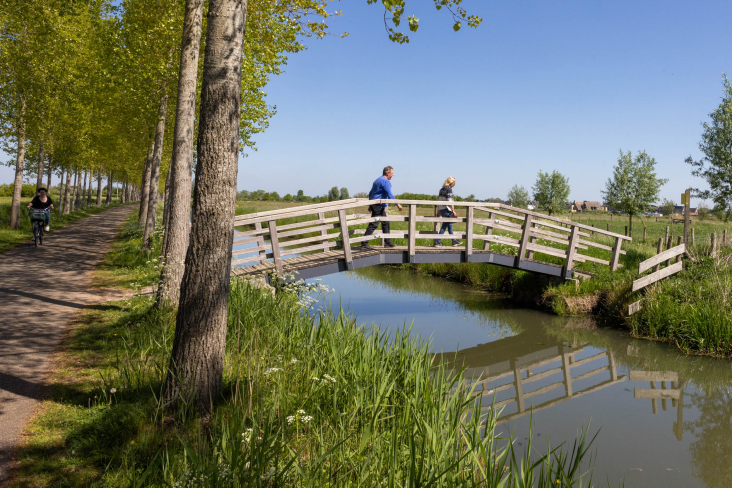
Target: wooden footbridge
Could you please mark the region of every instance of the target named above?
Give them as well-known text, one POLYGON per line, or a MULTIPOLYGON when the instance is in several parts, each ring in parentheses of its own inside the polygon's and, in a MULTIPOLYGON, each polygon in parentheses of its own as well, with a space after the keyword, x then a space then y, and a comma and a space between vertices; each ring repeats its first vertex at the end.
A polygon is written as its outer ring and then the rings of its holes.
POLYGON ((457 218, 442 218, 434 215, 435 201, 352 199, 236 216, 234 221, 235 229, 232 262, 232 275, 268 279, 273 273, 285 275, 296 271, 296 279, 304 279, 381 264, 428 263, 489 263, 565 279, 584 274, 574 268, 577 263, 591 262, 617 269, 624 241, 632 241, 629 237, 581 224, 502 204, 475 202, 454 202, 457 218), (373 218, 366 212, 368 206, 382 203, 401 204, 407 210, 406 215, 399 214, 373 218), (387 220, 391 226, 389 234, 377 230, 372 236, 364 236, 366 224, 387 220), (460 247, 434 247, 435 240, 451 238, 464 240, 460 247), (437 234, 437 230, 443 222, 450 222, 457 227, 454 236, 437 234), (407 245, 384 247, 383 239, 395 239, 407 245), (381 244, 365 247, 353 245, 381 239, 381 244))

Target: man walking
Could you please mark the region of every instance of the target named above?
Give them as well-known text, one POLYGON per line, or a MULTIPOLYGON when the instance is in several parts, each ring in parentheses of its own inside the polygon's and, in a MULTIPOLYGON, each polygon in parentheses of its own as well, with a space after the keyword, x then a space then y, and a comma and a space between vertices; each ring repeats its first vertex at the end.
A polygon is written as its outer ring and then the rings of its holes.
MULTIPOLYGON (((396 199, 392 193, 390 180, 393 178, 393 168, 387 165, 383 170, 382 176, 376 179, 373 184, 369 196, 369 200, 382 199, 396 199)), ((387 217, 387 203, 371 205, 370 209, 372 218, 377 217, 387 217)), ((378 226, 378 222, 370 222, 364 235, 367 236, 372 235, 378 226)), ((390 226, 388 221, 381 220, 382 233, 389 233, 390 226)), ((390 238, 386 238, 385 243, 385 247, 395 247, 390 238)), ((367 247, 369 242, 365 241, 361 243, 361 247, 367 247)), ((401 212, 402 206, 397 203, 397 207, 401 212)))

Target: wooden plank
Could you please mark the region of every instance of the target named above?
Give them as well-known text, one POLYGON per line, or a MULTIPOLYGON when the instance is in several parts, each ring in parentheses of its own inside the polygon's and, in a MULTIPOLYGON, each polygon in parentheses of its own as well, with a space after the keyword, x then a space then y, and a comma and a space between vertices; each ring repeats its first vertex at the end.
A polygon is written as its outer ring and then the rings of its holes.
POLYGON ((493 235, 484 235, 482 236, 478 235, 474 235, 472 238, 482 240, 490 240, 492 243, 508 245, 514 247, 520 247, 520 240, 510 238, 505 236, 493 235))
MULTIPOLYGON (((460 223, 465 222, 465 218, 460 217, 454 218, 432 217, 420 216, 418 215, 416 219, 417 222, 421 222, 444 223, 460 223)), ((402 217, 403 221, 408 219, 406 217, 402 217)))
POLYGON ((512 218, 518 220, 525 221, 525 215, 521 214, 513 214, 505 212, 503 212, 499 210, 492 209, 490 210, 493 214, 498 215, 500 215, 505 217, 512 218))
POLYGON ((566 259, 567 254, 565 250, 550 247, 537 244, 529 243, 526 249, 530 251, 535 251, 552 256, 558 257, 566 259))
POLYGON ((603 358, 607 356, 606 352, 603 352, 578 361, 574 361, 572 364, 572 368, 577 367, 590 362, 603 358))
MULTIPOLYGON (((281 256, 291 255, 310 251, 319 250, 324 250, 324 244, 319 244, 315 245, 285 250, 280 251, 281 256)), ((337 246, 336 242, 327 242, 326 244, 328 248, 337 246)))
POLYGON ((523 225, 511 222, 505 219, 496 219, 490 218, 488 219, 474 219, 474 224, 487 225, 493 225, 497 224, 505 227, 507 230, 514 229, 519 232, 523 229, 523 225))
MULTIPOLYGON (((608 371, 608 367, 607 366, 603 366, 603 367, 595 369, 583 374, 573 378, 572 380, 573 382, 577 382, 581 380, 589 378, 599 373, 608 371)), ((572 366, 575 367, 574 363, 572 366)))
POLYGON ((629 381, 665 381, 674 382, 678 381, 678 373, 669 371, 642 371, 633 370, 629 371, 629 381))
POLYGON ((472 223, 477 224, 490 226, 496 229, 503 230, 507 232, 518 233, 516 234, 521 234, 523 230, 521 226, 511 227, 504 225, 505 221, 492 221, 485 219, 481 219, 480 221, 476 220, 472 223), (501 222, 497 224, 496 222, 501 222))
MULTIPOLYGON (((325 213, 323 212, 319 212, 318 215, 318 219, 324 221, 325 219, 325 213)), ((321 236, 326 239, 328 235, 327 230, 321 230, 321 236)), ((330 247, 326 244, 324 244, 323 249, 323 251, 327 251, 330 247)))
POLYGON ((391 222, 406 222, 409 218, 405 216, 391 216, 369 217, 360 219, 350 220, 348 222, 350 226, 368 224, 372 222, 380 222, 384 221, 391 222))
POLYGON ((683 269, 683 262, 677 262, 677 263, 650 274, 633 282, 632 291, 636 291, 640 289, 664 278, 679 272, 683 269))
POLYGON ((308 228, 304 228, 283 232, 278 232, 278 238, 282 239, 283 238, 312 233, 318 233, 324 230, 326 231, 332 229, 336 228, 336 224, 328 224, 315 227, 308 228))
POLYGON ((574 261, 576 253, 576 246, 578 242, 579 238, 579 230, 577 226, 573 226, 571 230, 570 237, 570 242, 567 249, 565 257, 565 263, 564 263, 561 276, 565 279, 569 277, 568 274, 574 267, 574 261))
POLYGON ((251 237, 236 239, 233 240, 233 245, 236 246, 243 245, 255 242, 260 242, 258 241, 263 240, 262 236, 254 236, 256 237, 251 237))
POLYGON ((474 211, 473 207, 468 207, 466 210, 466 226, 465 249, 465 261, 470 263, 470 257, 473 253, 473 229, 474 211))
POLYGON ((575 260, 589 261, 596 262, 600 264, 609 265, 611 264, 610 261, 605 260, 591 256, 583 255, 585 254, 576 253, 575 256, 575 260))
POLYGON ((276 216, 279 220, 280 215, 287 214, 294 212, 301 212, 306 215, 309 214, 314 214, 321 210, 328 211, 327 207, 339 207, 346 204, 367 204, 368 200, 352 198, 352 199, 296 206, 275 210, 239 215, 235 217, 234 221, 236 225, 241 225, 236 223, 238 220, 254 219, 261 217, 269 217, 276 216))
POLYGON ((613 247, 611 260, 609 264, 611 271, 617 270, 619 263, 619 257, 622 249, 622 240, 620 237, 616 237, 615 243, 613 247))
POLYGON ((414 263, 415 250, 416 242, 416 216, 417 204, 410 204, 409 207, 408 239, 408 248, 409 262, 414 263))
POLYGON ((539 395, 555 389, 559 387, 564 385, 564 381, 560 381, 546 386, 538 389, 534 391, 528 393, 524 393, 524 399, 529 398, 533 396, 539 395))
POLYGON ((650 389, 634 388, 634 398, 639 399, 680 399, 680 390, 676 389, 669 389, 665 390, 661 389, 650 389))
MULTIPOLYGON (((569 243, 569 239, 559 239, 551 237, 536 233, 532 231, 532 238, 553 242, 567 246, 569 243)), ((578 244, 577 249, 588 250, 588 247, 580 244, 578 244)), ((561 250, 564 251, 564 249, 561 250)))
MULTIPOLYGON (((536 228, 536 226, 534 222, 532 222, 530 231, 529 236, 529 244, 534 244, 537 242, 537 238, 534 232, 536 228)), ((534 258, 534 251, 530 249, 528 251, 528 259, 533 260, 534 258)))
MULTIPOLYGON (((269 229, 265 229, 259 228, 259 229, 252 230, 248 231, 243 231, 234 233, 234 239, 249 236, 262 235, 267 234, 269 233, 269 229)), ((260 227, 261 227, 261 221, 260 223, 260 227)))
MULTIPOLYGON (((609 251, 613 251, 613 247, 597 243, 593 241, 591 241, 580 239, 578 243, 583 244, 597 248, 609 251)), ((626 253, 627 252, 621 249, 620 252, 621 255, 625 255, 626 253)), ((578 246, 578 248, 583 248, 579 246, 578 246)))
POLYGON ((527 248, 527 247, 529 245, 530 237, 532 216, 528 215, 525 220, 522 235, 519 246, 519 250, 518 254, 515 259, 514 265, 516 268, 520 268, 520 262, 524 260, 527 248))
POLYGON ((234 265, 240 265, 249 263, 254 262, 260 262, 261 265, 261 258, 258 254, 257 256, 247 256, 245 257, 232 259, 231 264, 234 265))
POLYGON ((565 351, 562 355, 562 365, 564 380, 565 388, 565 392, 568 397, 571 397, 573 393, 571 371, 572 366, 569 361, 570 354, 565 351))
MULTIPOLYGON (((493 234, 493 227, 487 225, 485 231, 485 236, 489 236, 493 234)), ((483 250, 487 252, 490 248, 490 243, 488 239, 484 239, 483 250)), ((494 214, 495 213, 491 212, 488 214, 489 220, 495 219, 494 218, 494 214)))
POLYGON ((512 368, 514 371, 514 383, 516 395, 516 400, 519 412, 523 412, 525 408, 524 407, 524 397, 522 381, 521 370, 520 368, 516 367, 516 361, 512 359, 511 364, 512 368))
POLYGON ((436 234, 431 231, 419 231, 415 234, 417 239, 429 239, 436 240, 443 239, 447 237, 458 239, 459 238, 464 238, 466 234, 465 232, 455 232, 452 234, 436 234))
POLYGON ((637 312, 640 311, 642 303, 643 300, 641 299, 629 305, 628 310, 628 316, 632 315, 637 312))
POLYGON ((275 220, 270 220, 269 223, 270 239, 275 266, 278 274, 282 274, 282 260, 280 254, 279 241, 277 229, 275 220))
POLYGON ((538 374, 533 375, 524 380, 524 383, 528 383, 533 381, 537 381, 562 371, 562 367, 560 366, 543 372, 538 374))
MULTIPOLYGON (((504 204, 500 204, 500 208, 516 211, 537 218, 561 223, 570 224, 574 227, 597 233, 614 237, 619 237, 624 240, 632 241, 633 238, 595 228, 591 227, 593 226, 565 220, 535 212, 513 207, 504 204)), ((585 235, 589 237, 589 234, 585 235)))
MULTIPOLYGON (((317 242, 328 241, 329 237, 336 238, 338 234, 334 234, 330 235, 326 234, 326 236, 319 235, 317 236, 289 241, 284 241, 280 243, 280 248, 287 248, 308 243, 317 242)), ((320 246, 324 248, 329 246, 320 246)))
POLYGON ((685 252, 685 245, 679 245, 667 250, 662 252, 651 258, 640 263, 638 274, 642 273, 651 268, 667 260, 677 256, 685 252))
POLYGON ((372 235, 353 238, 350 238, 349 242, 352 244, 369 241, 374 239, 381 238, 404 238, 408 236, 407 231, 401 232, 397 232, 383 233, 379 231, 375 231, 372 235))
POLYGON ((232 256, 234 256, 253 253, 257 251, 258 255, 259 255, 261 251, 266 251, 264 250, 269 249, 265 246, 257 246, 259 247, 255 247, 234 251, 232 252, 232 256))
MULTIPOLYGON (((348 230, 348 226, 345 209, 341 209, 339 212, 339 218, 341 230, 341 238, 347 270, 353 270, 353 262, 350 244, 350 239, 348 230)), ((369 235, 364 238, 370 237, 369 235)))

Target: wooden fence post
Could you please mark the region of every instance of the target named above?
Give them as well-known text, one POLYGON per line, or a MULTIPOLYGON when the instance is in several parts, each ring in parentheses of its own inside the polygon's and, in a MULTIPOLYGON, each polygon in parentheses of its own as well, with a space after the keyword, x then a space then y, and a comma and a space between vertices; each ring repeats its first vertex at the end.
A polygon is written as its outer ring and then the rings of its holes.
MULTIPOLYGON (((657 247, 657 255, 661 253, 663 249, 663 244, 664 240, 663 238, 659 238, 658 244, 657 247)), ((656 272, 660 270, 660 263, 656 265, 654 269, 654 272, 656 272)))
POLYGON ((338 211, 339 218, 339 222, 341 229, 341 237, 343 245, 345 262, 346 262, 346 267, 348 271, 353 270, 353 262, 351 249, 350 244, 350 240, 345 208, 338 211))
POLYGON ((408 248, 409 262, 414 263, 416 251, 416 211, 417 207, 416 204, 410 204, 409 207, 408 237, 408 248))
POLYGON ((727 229, 725 229, 723 230, 722 239, 722 243, 721 241, 722 246, 726 245, 727 235, 727 229))
MULTIPOLYGON (((490 226, 486 226, 485 235, 492 235, 493 231, 493 229, 492 225, 488 225, 490 226)), ((483 250, 487 250, 486 251, 490 249, 490 243, 488 239, 485 239, 483 245, 483 250)), ((493 212, 489 212, 488 217, 490 220, 494 219, 494 214, 493 212)))
POLYGON ((562 279, 569 279, 568 273, 573 269, 573 264, 576 252, 576 248, 579 240, 579 229, 575 226, 573 226, 569 237, 569 242, 564 265, 562 269, 562 279))
POLYGON ((717 236, 716 233, 711 233, 711 237, 710 235, 711 240, 710 242, 711 246, 711 250, 710 254, 712 258, 716 258, 717 254, 717 248, 716 250, 717 244, 716 240, 717 236))
MULTIPOLYGON (((265 244, 264 239, 264 235, 260 234, 257 238, 256 243, 257 247, 264 248, 265 244)), ((264 264, 267 260, 266 255, 266 250, 262 249, 259 252, 260 260, 260 264, 264 264)), ((261 230, 262 228, 261 222, 255 222, 255 230, 261 230)))
POLYGON ((628 236, 628 227, 626 224, 625 229, 625 236, 628 236))
POLYGON ((670 230, 669 226, 666 226, 666 230, 664 240, 664 242, 666 242, 668 241, 669 233, 670 235, 670 230))
POLYGON ((278 274, 282 274, 283 269, 282 260, 280 254, 280 249, 278 240, 276 224, 276 220, 272 220, 268 222, 270 234, 270 240, 272 248, 272 252, 274 260, 276 270, 278 274))
POLYGON ((609 223, 606 223, 606 229, 609 233, 609 223))
MULTIPOLYGON (((681 244, 682 242, 682 236, 678 236, 677 239, 677 246, 681 244)), ((674 262, 678 262, 681 260, 681 256, 683 255, 678 255, 675 260, 674 262)))
MULTIPOLYGON (((327 240, 327 234, 328 236, 327 230, 323 229, 322 231, 321 229, 321 236, 323 236, 324 240, 323 251, 328 251, 329 248, 327 240)), ((318 215, 318 219, 322 221, 323 220, 325 220, 325 213, 323 212, 319 212, 318 215)), ((322 225, 326 225, 324 224, 319 224, 322 225)))
POLYGON ((619 266, 619 258, 623 240, 619 237, 616 237, 612 252, 612 256, 610 266, 611 271, 615 271, 619 266))
POLYGON ((644 225, 643 234, 643 241, 645 244, 647 237, 647 229, 644 225))
MULTIPOLYGON (((673 244, 673 234, 669 234, 666 243, 666 250, 671 249, 671 248, 673 244)), ((672 259, 668 259, 666 262, 666 266, 670 266, 672 263, 672 259)))
POLYGON ((473 250, 473 229, 474 211, 474 207, 470 206, 466 208, 466 223, 465 246, 465 262, 470 262, 473 250))
MULTIPOLYGON (((534 257, 534 252, 533 250, 529 250, 528 255, 528 259, 533 259, 534 257)), ((531 236, 529 242, 532 243, 536 243, 537 239, 535 236, 531 236)), ((537 223, 533 222, 531 224, 531 228, 534 229, 536 228, 536 224, 537 223)))
MULTIPOLYGON (((518 269, 520 268, 520 262, 524 259, 529 241, 530 241, 530 233, 532 221, 532 216, 527 213, 523 228, 521 240, 519 243, 519 249, 518 254, 515 259, 514 267, 518 269)), ((572 229, 576 228, 573 225, 572 229)))
POLYGON ((693 226, 691 229, 691 240, 690 245, 693 246, 695 245, 695 229, 693 226))

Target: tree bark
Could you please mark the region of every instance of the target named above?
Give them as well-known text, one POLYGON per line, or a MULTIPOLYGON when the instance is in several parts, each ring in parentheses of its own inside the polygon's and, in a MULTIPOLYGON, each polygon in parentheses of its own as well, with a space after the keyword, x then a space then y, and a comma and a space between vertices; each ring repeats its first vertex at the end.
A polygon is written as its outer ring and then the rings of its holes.
POLYGON ((87 207, 92 205, 93 182, 93 174, 91 170, 88 173, 89 176, 88 187, 86 205, 87 207))
POLYGON ((47 182, 46 187, 48 191, 48 195, 51 196, 52 184, 52 173, 53 169, 52 166, 52 162, 53 158, 49 155, 48 161, 47 172, 47 182))
POLYGON ((139 215, 138 220, 138 226, 143 227, 146 225, 150 184, 150 180, 152 169, 152 164, 155 141, 154 137, 148 150, 144 169, 142 173, 142 180, 139 215))
POLYGON ((22 194, 22 184, 25 153, 25 99, 21 98, 20 114, 17 126, 18 131, 17 136, 16 171, 14 181, 14 187, 11 205, 10 225, 9 226, 11 230, 17 230, 20 226, 20 201, 22 194))
POLYGON ((150 178, 150 185, 148 199, 148 205, 142 247, 142 252, 150 252, 152 245, 152 240, 154 236, 157 206, 159 191, 160 168, 162 153, 167 110, 167 103, 168 97, 167 92, 163 92, 160 102, 158 116, 158 121, 156 126, 154 147, 150 178))
POLYGON ((44 160, 45 158, 43 142, 42 139, 39 143, 38 167, 37 177, 36 190, 43 187, 44 165, 44 160))
POLYGON ((61 174, 61 181, 59 189, 58 213, 60 217, 64 212, 65 205, 67 200, 66 195, 66 189, 68 186, 68 178, 64 185, 64 176, 67 172, 62 169, 61 174))
POLYGON ((178 305, 185 258, 189 240, 191 195, 191 176, 193 157, 195 122, 196 92, 204 0, 186 0, 180 60, 178 91, 171 163, 169 171, 170 188, 168 201, 166 202, 167 218, 165 223, 164 238, 161 256, 163 265, 156 300, 157 307, 178 305))
POLYGON ((102 200, 102 176, 101 169, 99 169, 97 175, 97 187, 96 202, 96 206, 101 206, 102 200))
POLYGON ((235 213, 241 92, 242 54, 247 4, 246 0, 210 0, 207 21, 207 38, 205 52, 197 149, 196 182, 194 191, 191 235, 186 257, 172 353, 164 393, 168 406, 176 406, 182 395, 195 402, 201 412, 208 412, 211 404, 221 393, 223 378, 233 232, 233 220, 235 213))
POLYGON ((85 208, 87 205, 87 181, 88 171, 85 171, 81 174, 83 174, 83 180, 80 193, 81 195, 80 208, 85 208))
POLYGON ((105 205, 110 205, 112 200, 112 187, 113 181, 112 176, 112 172, 110 171, 107 176, 107 188, 106 192, 105 205))
POLYGON ((80 175, 80 171, 77 170, 75 174, 74 180, 72 206, 71 211, 77 210, 79 206, 79 189, 80 175))
POLYGON ((162 247, 165 247, 168 236, 167 232, 165 230, 168 224, 170 209, 169 201, 170 197, 170 186, 171 172, 169 167, 169 171, 167 172, 165 185, 163 203, 164 201, 163 226, 162 247))
POLYGON ((66 170, 66 182, 64 192, 64 207, 63 214, 69 214, 71 209, 71 170, 70 168, 66 170))

